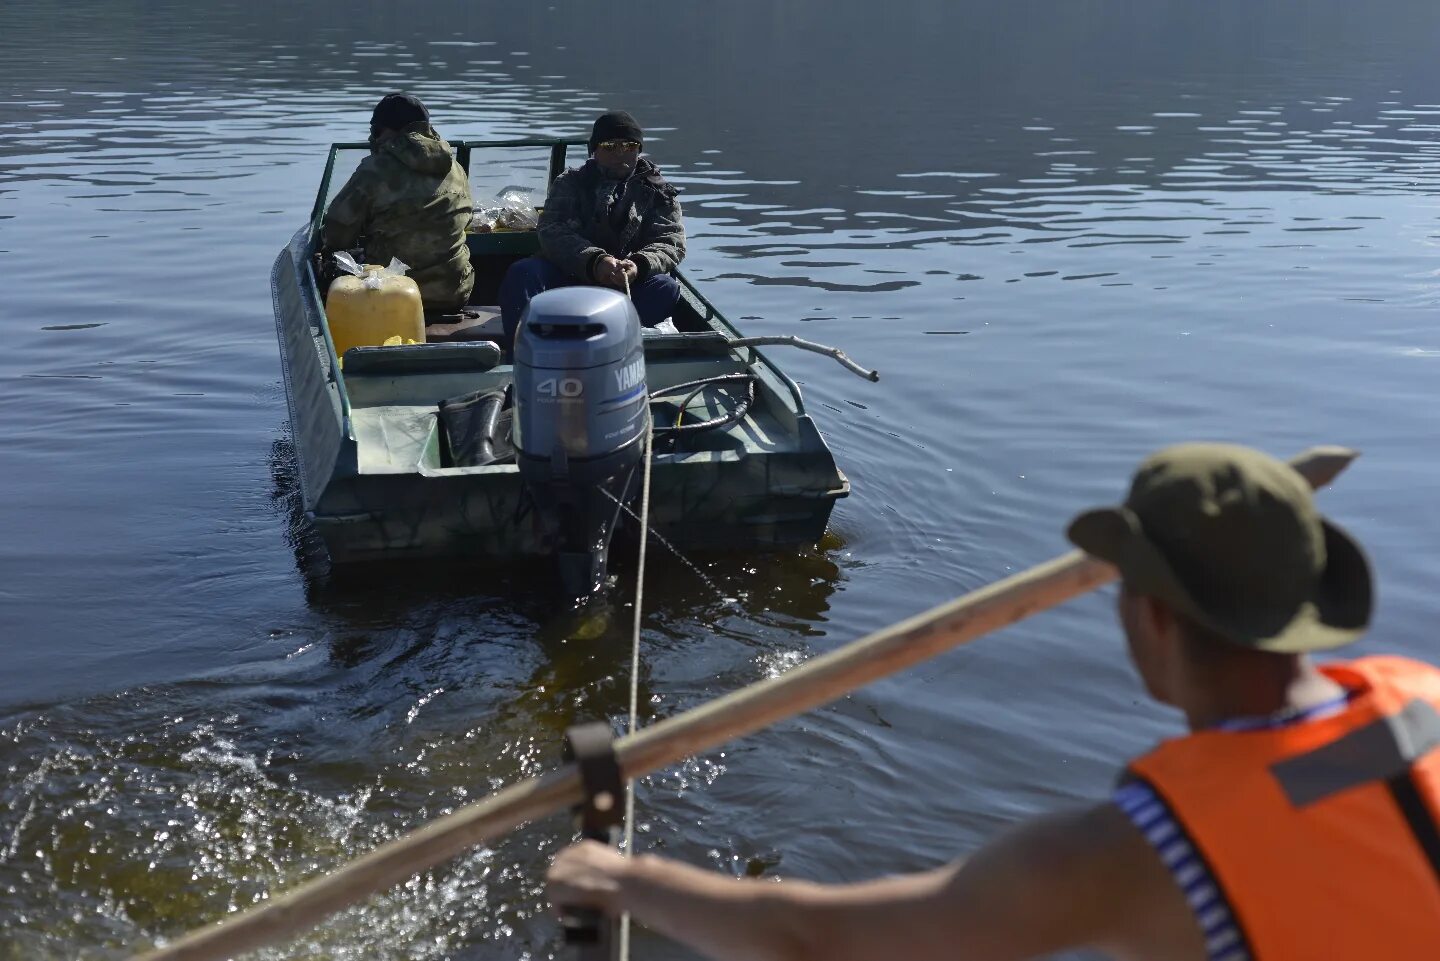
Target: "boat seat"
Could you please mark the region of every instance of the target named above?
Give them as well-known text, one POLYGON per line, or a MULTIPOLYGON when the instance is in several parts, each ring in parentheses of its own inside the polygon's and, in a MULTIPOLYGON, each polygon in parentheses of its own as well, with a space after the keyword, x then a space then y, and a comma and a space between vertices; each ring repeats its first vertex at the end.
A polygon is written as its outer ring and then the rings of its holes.
POLYGON ((426 343, 442 343, 476 341, 486 341, 499 342, 503 340, 503 326, 499 307, 486 306, 468 306, 461 315, 451 315, 444 317, 426 317, 426 343))
POLYGON ((343 366, 345 376, 488 371, 501 363, 502 353, 498 344, 486 340, 468 343, 411 344, 407 345, 352 347, 344 353, 343 366))

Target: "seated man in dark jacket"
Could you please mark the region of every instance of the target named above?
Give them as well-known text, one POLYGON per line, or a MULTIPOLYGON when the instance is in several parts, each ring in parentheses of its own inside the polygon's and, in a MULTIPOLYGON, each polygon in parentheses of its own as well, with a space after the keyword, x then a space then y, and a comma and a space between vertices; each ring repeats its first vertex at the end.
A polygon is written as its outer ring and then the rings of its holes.
POLYGON ((418 99, 399 93, 385 96, 373 110, 370 135, 371 155, 366 157, 331 202, 322 222, 322 240, 325 251, 342 251, 363 243, 366 263, 385 265, 395 256, 408 265, 408 275, 418 284, 426 312, 452 313, 464 308, 474 282, 465 233, 474 209, 467 174, 454 159, 449 146, 430 125, 428 112, 418 99))
POLYGON ((671 273, 685 255, 685 235, 675 188, 665 181, 654 164, 640 156, 644 134, 635 119, 626 111, 611 111, 596 119, 589 142, 590 158, 581 168, 567 170, 552 183, 537 227, 542 256, 526 258, 510 266, 499 293, 507 347, 512 343, 522 312, 532 296, 547 289, 573 284, 600 284, 624 291, 627 287, 643 325, 654 326, 670 315, 679 297, 679 283, 671 273))

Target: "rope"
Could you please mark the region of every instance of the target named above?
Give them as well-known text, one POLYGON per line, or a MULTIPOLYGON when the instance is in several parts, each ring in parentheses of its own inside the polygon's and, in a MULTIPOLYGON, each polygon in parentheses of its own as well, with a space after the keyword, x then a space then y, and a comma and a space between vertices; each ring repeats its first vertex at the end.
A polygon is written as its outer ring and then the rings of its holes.
MULTIPOLYGON (((639 524, 640 528, 634 609, 627 734, 633 735, 638 728, 638 692, 640 672, 640 650, 643 609, 643 597, 648 535, 648 513, 650 498, 653 422, 647 411, 647 423, 643 455, 643 470, 639 524)), ((635 781, 631 778, 626 785, 623 846, 626 856, 633 856, 635 793, 635 781)), ((619 940, 619 961, 628 961, 629 955, 631 920, 628 912, 621 916, 619 940)))

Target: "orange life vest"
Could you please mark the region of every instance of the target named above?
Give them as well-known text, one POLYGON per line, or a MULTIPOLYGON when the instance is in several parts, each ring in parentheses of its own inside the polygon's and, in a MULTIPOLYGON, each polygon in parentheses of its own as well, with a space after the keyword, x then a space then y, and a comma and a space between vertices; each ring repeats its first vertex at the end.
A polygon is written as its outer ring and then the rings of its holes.
POLYGON ((1324 673, 1352 692, 1345 708, 1338 714, 1294 725, 1252 731, 1202 731, 1166 742, 1131 764, 1129 772, 1147 783, 1163 798, 1220 883, 1256 961, 1369 961, 1437 961, 1440 957, 1440 682, 1440 670, 1400 657, 1375 657, 1323 666, 1324 673))

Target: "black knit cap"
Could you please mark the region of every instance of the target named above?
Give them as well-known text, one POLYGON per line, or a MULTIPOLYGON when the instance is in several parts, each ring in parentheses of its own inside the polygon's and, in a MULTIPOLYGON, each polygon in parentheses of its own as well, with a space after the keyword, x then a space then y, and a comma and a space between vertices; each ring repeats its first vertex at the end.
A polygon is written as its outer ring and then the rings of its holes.
POLYGON ((588 145, 591 154, 595 151, 599 143, 610 140, 632 140, 643 144, 643 132, 639 124, 629 112, 621 110, 612 110, 603 114, 595 121, 588 145))
POLYGON ((382 98, 373 110, 371 121, 372 136, 383 130, 392 130, 401 131, 412 123, 421 122, 429 123, 430 118, 427 109, 418 99, 410 95, 396 92, 389 94, 382 98))

